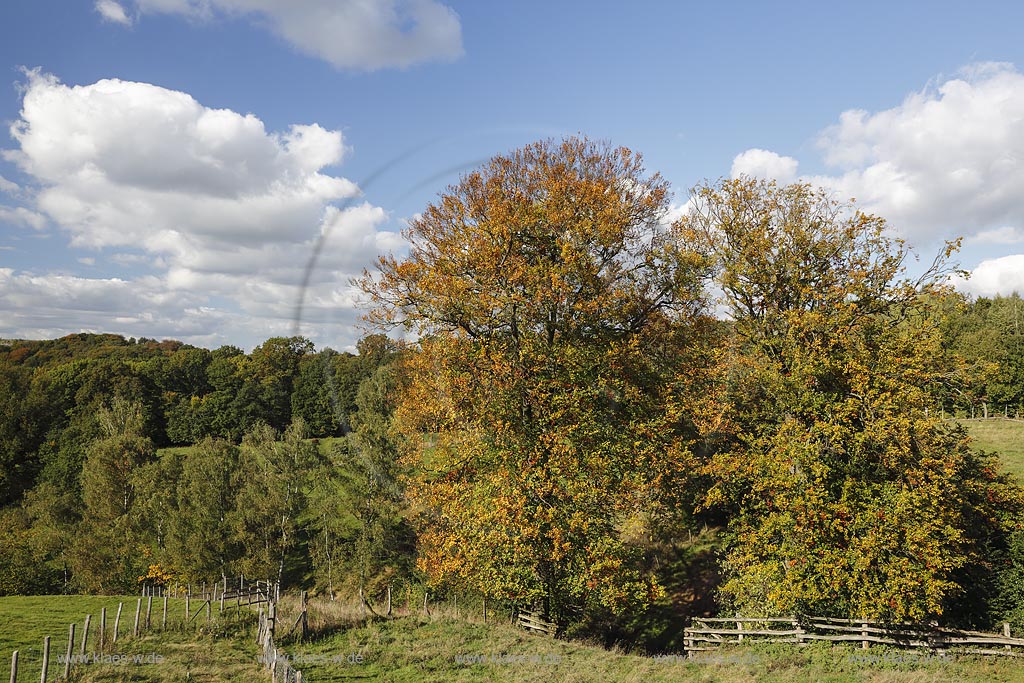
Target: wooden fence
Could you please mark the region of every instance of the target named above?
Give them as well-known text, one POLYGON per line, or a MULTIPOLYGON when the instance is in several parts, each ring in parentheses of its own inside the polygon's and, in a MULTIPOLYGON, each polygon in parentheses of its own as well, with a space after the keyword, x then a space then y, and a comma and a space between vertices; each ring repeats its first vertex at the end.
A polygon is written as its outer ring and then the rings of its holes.
POLYGON ((533 611, 520 611, 517 616, 518 625, 528 631, 553 636, 557 633, 557 628, 556 624, 546 621, 542 617, 540 613, 533 611))
MULTIPOLYGON (((302 683, 302 672, 294 668, 286 655, 277 649, 274 642, 276 623, 276 602, 270 602, 266 611, 261 608, 259 614, 259 623, 257 635, 257 643, 260 647, 261 655, 261 660, 266 669, 271 671, 273 683, 302 683)), ((305 602, 303 599, 303 608, 300 618, 305 625, 305 602)))
POLYGON ((693 618, 690 626, 684 630, 685 648, 688 653, 714 650, 724 645, 740 643, 746 641, 804 644, 815 641, 860 643, 863 649, 878 644, 907 648, 927 648, 931 650, 954 650, 961 653, 1024 656, 1024 638, 1012 637, 1009 624, 1004 623, 1002 633, 992 633, 946 628, 935 625, 902 623, 892 624, 878 621, 805 616, 800 617, 766 618, 729 617, 725 618, 693 618))

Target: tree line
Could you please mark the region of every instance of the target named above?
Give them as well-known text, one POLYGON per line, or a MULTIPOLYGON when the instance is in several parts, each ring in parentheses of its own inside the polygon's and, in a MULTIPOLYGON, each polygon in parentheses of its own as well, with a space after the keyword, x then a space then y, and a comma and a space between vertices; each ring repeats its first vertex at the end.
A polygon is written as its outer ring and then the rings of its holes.
POLYGON ((1 400, 5 403, 3 476, 5 505, 0 512, 0 594, 80 591, 105 592, 134 591, 140 583, 199 582, 240 574, 294 584, 315 582, 328 592, 352 587, 352 575, 366 577, 361 585, 370 586, 389 577, 384 565, 407 571, 412 560, 391 555, 400 550, 409 556, 407 525, 397 513, 395 458, 383 426, 390 420, 389 395, 399 345, 378 334, 359 340, 356 354, 316 351, 306 339, 271 338, 248 355, 230 346, 211 351, 178 343, 83 334, 50 341, 17 341, 4 345, 0 373, 6 380, 1 400))
POLYGON ((356 355, 317 350, 302 338, 274 338, 247 354, 230 346, 211 351, 176 343, 93 335, 0 345, 2 420, 0 591, 123 590, 140 580, 198 579, 238 572, 317 588, 372 592, 392 582, 421 582, 428 590, 472 592, 510 605, 537 608, 566 630, 666 644, 685 611, 715 609, 752 615, 810 614, 983 625, 1024 614, 1024 494, 993 456, 973 449, 963 429, 941 414, 974 403, 1020 406, 1024 393, 1020 296, 968 300, 949 287, 957 244, 948 244, 922 272, 908 275, 909 247, 891 235, 885 221, 812 187, 743 178, 699 184, 681 218, 670 217, 669 185, 628 149, 571 137, 537 143, 495 158, 454 185, 409 223, 407 257, 384 257, 359 283, 372 302, 368 317, 384 329, 402 327, 419 341, 402 347, 381 334, 362 339, 356 355))

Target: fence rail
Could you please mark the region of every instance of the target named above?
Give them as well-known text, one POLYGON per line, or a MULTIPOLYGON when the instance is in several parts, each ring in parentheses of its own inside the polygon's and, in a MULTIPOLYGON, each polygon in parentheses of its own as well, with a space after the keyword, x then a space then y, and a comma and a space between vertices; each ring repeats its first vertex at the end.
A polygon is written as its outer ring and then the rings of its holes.
POLYGON ((557 630, 556 624, 543 620, 539 613, 528 611, 522 611, 518 613, 518 623, 520 627, 533 632, 542 633, 548 635, 555 635, 557 630))
POLYGON ((1024 655, 1024 638, 1013 637, 1008 623, 1003 623, 1003 633, 992 633, 939 627, 933 624, 889 623, 873 620, 841 619, 824 617, 803 616, 780 618, 749 618, 745 617, 711 618, 694 618, 684 632, 685 648, 688 653, 715 650, 725 645, 741 643, 745 640, 803 645, 815 641, 861 643, 862 649, 877 644, 899 647, 927 648, 933 650, 960 650, 972 653, 1020 657, 1024 655))

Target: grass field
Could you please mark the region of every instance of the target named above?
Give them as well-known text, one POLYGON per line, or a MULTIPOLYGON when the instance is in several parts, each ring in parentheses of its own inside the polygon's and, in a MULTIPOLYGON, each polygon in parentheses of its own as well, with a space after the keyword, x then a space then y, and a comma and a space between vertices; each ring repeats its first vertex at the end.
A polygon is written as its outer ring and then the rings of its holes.
MULTIPOLYGON (((162 599, 154 599, 150 631, 137 638, 131 638, 138 596, 18 596, 0 598, 0 677, 7 681, 11 652, 19 650, 19 681, 36 681, 40 679, 43 637, 51 636, 50 662, 48 680, 54 681, 62 676, 68 639, 69 623, 76 623, 75 655, 80 652, 81 635, 86 614, 92 615, 86 654, 98 657, 101 661, 79 665, 71 677, 77 681, 156 681, 162 683, 174 681, 258 681, 262 675, 256 658, 254 617, 230 611, 228 617, 207 623, 203 613, 184 628, 184 600, 168 600, 168 630, 161 632, 162 599), (106 645, 101 654, 98 641, 100 612, 105 606, 107 610, 106 645), (119 601, 124 603, 119 631, 120 637, 114 651, 110 642, 119 601)), ((144 620, 146 603, 144 599, 141 612, 144 620)))
POLYGON ((1017 477, 1019 481, 1024 482, 1024 420, 997 418, 959 419, 966 428, 973 439, 975 447, 982 450, 998 453, 1006 471, 1017 477))
MULTIPOLYGON (((754 645, 715 652, 691 661, 675 655, 643 656, 583 643, 530 635, 506 622, 483 624, 478 615, 454 615, 443 609, 429 617, 411 614, 388 620, 366 620, 350 606, 311 602, 312 638, 304 644, 282 634, 297 614, 295 600, 282 602, 278 644, 311 683, 362 680, 394 683, 447 682, 472 683, 485 681, 539 683, 543 681, 634 683, 676 683, 686 681, 705 683, 791 682, 824 683, 1007 683, 1024 681, 1024 660, 998 657, 938 657, 925 652, 817 644, 802 649, 784 645, 754 645)), ((137 638, 124 638, 117 643, 121 662, 80 664, 70 680, 87 683, 141 681, 270 681, 270 676, 257 664, 253 619, 231 617, 197 627, 156 630, 137 638)), ((18 681, 39 681, 39 645, 44 635, 52 635, 50 681, 63 674, 55 653, 64 651, 69 621, 81 623, 85 613, 98 614, 99 607, 116 608, 118 597, 49 596, 0 598, 0 679, 6 679, 11 649, 21 649, 18 681)), ((136 600, 124 597, 126 611, 136 600)))
MULTIPOLYGON (((836 646, 820 643, 802 649, 784 645, 761 645, 723 650, 690 661, 678 655, 644 656, 584 643, 531 635, 505 621, 483 624, 479 614, 460 613, 458 618, 443 609, 429 617, 414 613, 389 620, 364 620, 352 608, 311 602, 312 641, 305 643, 279 637, 278 644, 304 673, 304 680, 322 683, 359 680, 404 683, 548 682, 677 683, 687 681, 706 683, 790 682, 825 683, 976 683, 1024 681, 1024 661, 1010 658, 938 657, 922 652, 875 648, 865 651, 849 646, 836 646)), ((283 600, 280 623, 292 623, 298 607, 283 600)))

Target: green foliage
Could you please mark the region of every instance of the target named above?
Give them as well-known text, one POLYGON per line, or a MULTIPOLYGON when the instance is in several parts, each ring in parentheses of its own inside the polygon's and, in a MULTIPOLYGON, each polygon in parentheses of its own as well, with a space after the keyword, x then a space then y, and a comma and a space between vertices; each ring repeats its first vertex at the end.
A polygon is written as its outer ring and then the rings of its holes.
POLYGON ((392 425, 397 386, 395 367, 384 364, 361 384, 356 399, 358 410, 349 449, 339 453, 336 464, 343 477, 344 502, 355 523, 351 535, 345 544, 344 564, 357 578, 359 587, 370 593, 397 578, 409 579, 413 573, 414 535, 407 519, 402 478, 405 474, 399 460, 397 441, 399 437, 392 425))
POLYGON ((960 302, 959 306, 947 310, 943 321, 944 345, 950 354, 961 360, 969 369, 963 382, 951 387, 941 396, 947 410, 967 410, 973 405, 980 415, 983 411, 983 404, 990 404, 989 409, 993 412, 1005 410, 1012 415, 1024 408, 1024 305, 1019 294, 1009 296, 998 296, 992 299, 982 297, 970 302, 960 302))
POLYGON ((99 409, 98 420, 106 436, 94 442, 87 453, 82 472, 83 517, 70 553, 70 561, 78 583, 92 592, 131 591, 146 565, 142 541, 133 516, 137 495, 135 471, 155 458, 155 449, 151 440, 140 435, 143 419, 141 405, 117 397, 110 406, 99 409))
POLYGON ((49 563, 40 561, 34 530, 29 517, 21 508, 11 507, 0 511, 0 596, 52 592, 59 590, 60 582, 60 573, 49 563))
POLYGON ((310 434, 315 437, 335 436, 342 433, 348 425, 347 414, 342 412, 342 408, 334 381, 334 367, 338 354, 329 348, 318 353, 305 355, 300 359, 291 399, 291 413, 305 422, 310 434))
POLYGON ((1008 621, 1016 632, 1024 628, 1024 530, 1018 528, 1013 534, 1005 551, 997 555, 998 576, 991 605, 993 621, 997 622, 1008 621))
POLYGON ((709 472, 717 479, 704 504, 729 506, 735 539, 725 563, 729 578, 722 589, 735 608, 749 614, 805 613, 915 621, 951 613, 964 622, 985 620, 972 591, 993 578, 985 560, 989 549, 1003 544, 1010 519, 1022 511, 1021 491, 998 473, 992 458, 972 452, 962 430, 951 429, 926 412, 934 382, 949 374, 934 306, 942 303, 949 248, 917 282, 901 279, 907 253, 902 243, 887 236, 883 220, 852 211, 808 186, 737 180, 696 189, 694 208, 682 222, 683 233, 705 244, 718 259, 718 278, 734 321, 733 359, 723 379, 729 402, 732 444, 709 460, 709 472))
POLYGON ((310 474, 319 462, 319 453, 315 445, 304 440, 306 426, 300 421, 294 421, 279 442, 276 431, 266 424, 258 424, 244 437, 239 453, 239 458, 232 482, 235 492, 235 507, 230 518, 233 534, 242 548, 236 568, 247 576, 284 580, 287 571, 289 579, 306 568, 296 565, 296 549, 300 540, 299 516, 305 507, 310 474))

